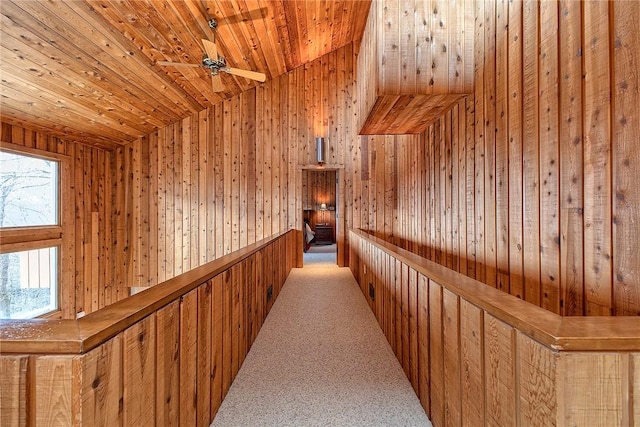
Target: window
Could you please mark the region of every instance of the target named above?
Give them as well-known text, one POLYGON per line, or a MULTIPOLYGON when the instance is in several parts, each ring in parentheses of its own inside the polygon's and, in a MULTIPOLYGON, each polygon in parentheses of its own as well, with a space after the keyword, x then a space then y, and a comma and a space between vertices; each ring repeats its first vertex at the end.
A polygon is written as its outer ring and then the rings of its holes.
POLYGON ((57 309, 57 281, 56 277, 57 265, 57 247, 0 254, 0 279, 3 291, 1 295, 0 308, 3 318, 32 318, 53 311, 57 309))
POLYGON ((25 153, 2 148, 0 155, 0 318, 30 318, 58 310, 58 275, 61 234, 59 207, 59 160, 32 153, 25 153))

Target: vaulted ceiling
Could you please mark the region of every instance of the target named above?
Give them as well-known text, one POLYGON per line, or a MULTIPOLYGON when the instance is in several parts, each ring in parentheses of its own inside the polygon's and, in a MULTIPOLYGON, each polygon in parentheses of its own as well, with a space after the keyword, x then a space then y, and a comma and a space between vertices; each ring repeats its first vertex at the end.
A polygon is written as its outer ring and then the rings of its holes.
POLYGON ((222 73, 224 92, 213 92, 208 69, 157 65, 158 61, 201 63, 204 52, 201 39, 216 40, 219 52, 230 66, 264 73, 269 80, 362 37, 370 4, 370 0, 115 0, 83 0, 65 1, 1 0, 0 5, 0 117, 2 121, 99 146, 110 147, 128 142, 259 84, 254 81, 222 73), (207 21, 213 17, 219 23, 214 35, 207 21))

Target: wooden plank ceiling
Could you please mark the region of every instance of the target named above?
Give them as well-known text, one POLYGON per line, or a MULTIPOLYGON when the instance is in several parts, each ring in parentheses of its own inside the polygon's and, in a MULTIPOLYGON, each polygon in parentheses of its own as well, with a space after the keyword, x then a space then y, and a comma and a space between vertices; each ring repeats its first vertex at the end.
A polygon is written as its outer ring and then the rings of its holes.
POLYGON ((269 80, 362 37, 371 0, 306 0, 302 1, 282 0, 117 0, 34 1, 30 0, 4 0, 0 3, 1 121, 106 148, 126 143, 170 123, 255 86, 256 82, 222 73, 225 92, 213 93, 208 69, 159 66, 157 60, 200 64, 204 53, 201 39, 215 39, 219 52, 230 66, 262 72, 269 80), (206 23, 211 16, 219 22, 215 36, 206 23))

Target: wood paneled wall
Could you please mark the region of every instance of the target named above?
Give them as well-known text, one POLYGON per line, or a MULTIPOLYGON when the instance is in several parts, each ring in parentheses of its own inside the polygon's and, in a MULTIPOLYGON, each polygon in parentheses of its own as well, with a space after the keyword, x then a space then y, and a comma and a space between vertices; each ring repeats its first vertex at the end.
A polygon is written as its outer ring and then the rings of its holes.
POLYGON ((375 136, 367 138, 368 164, 368 179, 362 182, 361 193, 366 208, 358 219, 362 228, 370 231, 377 236, 455 270, 476 278, 475 244, 476 240, 474 206, 476 195, 474 185, 475 158, 473 132, 467 132, 468 127, 473 131, 473 104, 469 101, 463 100, 449 110, 424 133, 416 136, 375 136))
POLYGON ((363 201, 359 217, 361 226, 412 251, 547 309, 565 315, 640 315, 640 232, 636 222, 640 214, 640 189, 632 183, 639 176, 633 168, 640 160, 639 62, 640 36, 640 6, 638 2, 508 1, 485 0, 476 3, 475 50, 475 94, 451 109, 419 136, 373 137, 363 140, 363 180, 359 189, 363 201))
POLYGON ((91 312, 129 296, 129 288, 115 285, 114 280, 118 273, 114 260, 113 243, 113 235, 117 227, 112 218, 112 200, 115 177, 115 157, 112 152, 90 147, 79 143, 67 141, 23 128, 2 123, 1 141, 25 147, 63 155, 68 157, 70 172, 70 182, 61 182, 64 191, 70 192, 73 203, 69 206, 61 206, 62 216, 66 224, 63 231, 63 240, 61 268, 59 279, 61 290, 61 312, 63 318, 75 318, 77 312, 91 312))
MULTIPOLYGON (((549 317, 560 318, 528 304, 518 307, 514 297, 484 293, 480 286, 466 287, 470 283, 449 270, 438 271, 425 265, 417 265, 388 246, 383 249, 369 239, 350 233, 351 267, 365 297, 390 345, 434 426, 458 425, 485 426, 546 425, 630 426, 638 424, 636 404, 629 398, 640 385, 637 363, 640 353, 609 348, 604 352, 595 345, 587 351, 568 351, 560 346, 550 346, 536 339, 526 327, 536 322, 540 328, 549 317), (524 321, 519 326, 513 319, 524 321)), ((612 331, 600 332, 604 341, 610 340, 612 331)), ((598 326, 591 325, 587 334, 598 333, 598 326)), ((631 328, 637 337, 638 329, 635 321, 631 328)), ((568 332, 572 338, 580 327, 576 325, 574 330, 568 332)))
POLYGON ((315 164, 315 137, 324 136, 327 143, 326 167, 334 169, 348 168, 356 140, 354 82, 355 52, 352 43, 291 72, 171 125, 117 150, 115 162, 120 173, 115 186, 116 198, 116 254, 123 273, 118 276, 124 285, 151 286, 273 234, 291 228, 302 229, 302 168, 315 164))

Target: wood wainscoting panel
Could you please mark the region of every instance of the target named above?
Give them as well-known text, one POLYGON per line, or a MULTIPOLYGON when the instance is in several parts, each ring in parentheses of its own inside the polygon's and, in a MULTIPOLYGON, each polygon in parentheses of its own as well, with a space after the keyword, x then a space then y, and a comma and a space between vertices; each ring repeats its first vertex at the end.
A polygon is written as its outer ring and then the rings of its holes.
POLYGON ((419 387, 418 394, 423 408, 428 414, 430 406, 430 380, 429 363, 430 359, 429 354, 429 287, 428 279, 424 275, 418 274, 418 347, 419 387))
POLYGON ((0 358, 0 372, 2 372, 0 379, 0 409, 0 424, 8 426, 16 426, 23 427, 27 425, 27 382, 28 380, 27 373, 29 357, 25 355, 19 355, 17 356, 8 356, 0 358))
POLYGON ((521 425, 556 425, 557 414, 558 410, 557 405, 558 390, 556 389, 557 379, 556 371, 558 362, 558 354, 543 346, 524 334, 517 333, 518 353, 517 357, 519 384, 519 397, 518 408, 521 425))
POLYGON ((31 404, 28 410, 29 423, 35 425, 74 425, 79 422, 80 394, 80 367, 74 362, 78 356, 32 356, 33 370, 30 376, 29 389, 34 390, 30 400, 31 404))
POLYGON ((213 377, 212 372, 212 361, 213 357, 212 344, 212 289, 213 287, 212 280, 198 287, 197 334, 197 359, 196 392, 197 404, 196 408, 197 418, 196 426, 204 426, 209 425, 211 418, 211 394, 213 377))
POLYGON ((157 311, 156 318, 156 342, 157 346, 156 355, 156 425, 167 425, 178 424, 180 419, 180 354, 177 350, 180 345, 180 301, 175 301, 157 311))
POLYGON ((485 400, 479 397, 484 395, 484 372, 483 329, 484 323, 483 318, 484 312, 464 299, 460 299, 460 342, 461 364, 461 392, 462 412, 461 417, 463 425, 475 426, 484 424, 485 418, 485 400))
POLYGON ((516 425, 517 415, 516 411, 517 391, 515 383, 516 365, 514 356, 515 352, 515 330, 505 323, 490 315, 485 313, 484 320, 484 350, 485 394, 486 416, 485 425, 499 426, 516 425))
POLYGON ((630 395, 631 401, 631 405, 633 409, 630 415, 633 418, 630 421, 630 426, 634 423, 640 423, 640 353, 635 353, 630 356, 631 357, 630 364, 631 375, 630 376, 631 380, 631 384, 632 398, 630 395))
POLYGON ((200 308, 198 304, 198 290, 196 288, 182 297, 180 301, 180 316, 179 325, 180 329, 179 360, 179 382, 180 386, 179 395, 179 403, 180 425, 196 425, 197 385, 197 365, 198 313, 200 308))
POLYGON ((417 395, 419 395, 419 359, 418 354, 419 352, 418 345, 418 274, 414 269, 408 268, 408 312, 409 322, 408 326, 409 356, 409 379, 417 395))
POLYGON ((223 288, 224 284, 223 277, 224 273, 214 277, 212 281, 212 305, 211 309, 212 321, 212 335, 211 339, 212 347, 211 380, 211 413, 215 414, 221 405, 223 398, 223 390, 222 386, 223 382, 223 313, 223 297, 224 293, 223 288))
POLYGON ((461 425, 462 420, 461 377, 460 325, 460 314, 459 299, 457 295, 443 288, 443 311, 442 315, 443 331, 444 359, 444 397, 446 420, 447 425, 461 425))
POLYGON ((223 401, 232 382, 232 365, 232 304, 232 278, 231 271, 228 270, 223 273, 223 278, 222 285, 223 289, 222 296, 222 349, 222 399, 223 401))
POLYGON ((558 388, 559 398, 564 404, 558 414, 558 425, 622 426, 627 425, 628 415, 626 409, 630 383, 628 364, 628 354, 592 352, 594 353, 562 353, 558 361, 558 388))
POLYGON ((122 336, 118 335, 95 349, 82 356, 79 360, 81 367, 82 388, 80 393, 82 409, 81 410, 82 424, 103 427, 118 425, 122 422, 122 413, 120 409, 120 403, 123 397, 122 372, 122 336))
MULTIPOLYGON (((407 378, 411 379, 410 364, 410 343, 409 306, 409 267, 403 263, 400 269, 400 286, 399 290, 401 318, 400 329, 401 327, 401 333, 402 353, 401 364, 407 378)), ((372 248, 371 254, 373 262, 376 257, 377 259, 378 252, 377 248, 372 248)), ((372 266, 376 265, 376 263, 372 262, 372 266)))
POLYGON ((444 366, 444 351, 443 328, 442 312, 443 298, 442 294, 443 292, 442 286, 432 280, 429 280, 429 318, 430 332, 429 336, 430 358, 430 382, 431 386, 430 393, 431 411, 429 414, 431 421, 436 425, 444 425, 446 418, 444 396, 445 389, 444 366))
MULTIPOLYGON (((124 331, 123 344, 123 425, 128 426, 140 426, 155 425, 156 407, 156 314, 154 313, 124 331)), ((179 394, 174 397, 179 401, 179 394)))

